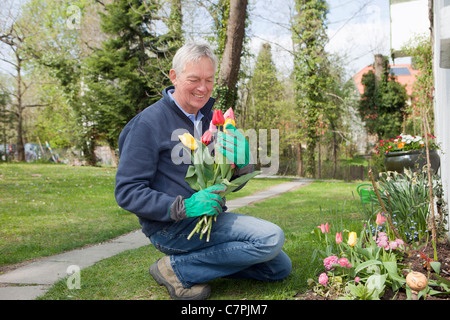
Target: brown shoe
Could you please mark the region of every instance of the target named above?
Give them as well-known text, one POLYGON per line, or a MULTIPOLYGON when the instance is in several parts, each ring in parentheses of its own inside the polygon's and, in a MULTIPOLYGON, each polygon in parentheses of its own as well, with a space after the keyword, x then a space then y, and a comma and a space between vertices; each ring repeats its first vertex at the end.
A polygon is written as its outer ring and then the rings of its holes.
POLYGON ((179 280, 175 274, 171 265, 169 256, 165 256, 157 261, 151 265, 149 271, 152 276, 159 285, 164 285, 167 289, 171 298, 175 300, 200 300, 207 299, 210 295, 211 290, 209 285, 205 284, 199 284, 195 285, 190 288, 184 288, 179 280))

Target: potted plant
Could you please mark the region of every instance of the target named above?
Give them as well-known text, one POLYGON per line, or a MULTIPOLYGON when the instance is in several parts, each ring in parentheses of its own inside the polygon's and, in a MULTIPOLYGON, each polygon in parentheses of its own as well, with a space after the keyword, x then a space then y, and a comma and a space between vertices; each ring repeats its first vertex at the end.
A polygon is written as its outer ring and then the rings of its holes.
MULTIPOLYGON (((385 157, 384 163, 387 171, 395 171, 401 173, 406 167, 414 172, 420 170, 427 163, 425 143, 424 138, 420 136, 414 136, 405 134, 401 134, 395 138, 387 140, 380 140, 378 145, 375 147, 377 154, 383 154, 385 157)), ((436 137, 428 133, 429 141, 429 152, 431 169, 436 173, 440 165, 440 158, 437 152, 438 146, 433 141, 436 137)))

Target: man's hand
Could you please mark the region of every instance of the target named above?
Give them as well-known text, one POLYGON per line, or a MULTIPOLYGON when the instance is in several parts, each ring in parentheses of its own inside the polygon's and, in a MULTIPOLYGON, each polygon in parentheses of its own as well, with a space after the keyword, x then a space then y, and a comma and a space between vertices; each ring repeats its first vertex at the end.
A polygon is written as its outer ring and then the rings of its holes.
POLYGON ((239 168, 241 168, 249 164, 250 154, 249 145, 245 137, 231 124, 227 124, 225 128, 228 133, 218 132, 218 140, 219 150, 227 159, 233 163, 239 168))
POLYGON ((171 219, 177 221, 193 217, 197 217, 203 215, 214 215, 222 212, 222 207, 224 204, 224 200, 218 194, 226 190, 226 186, 222 184, 218 184, 194 193, 190 198, 185 199, 181 196, 178 196, 170 208, 169 213, 171 219))
POLYGON ((224 203, 223 199, 219 195, 219 193, 225 191, 226 187, 227 186, 220 184, 209 187, 209 188, 201 190, 195 193, 189 198, 184 200, 185 204, 186 215, 188 218, 193 217, 204 215, 213 215, 218 214, 222 211, 222 207, 224 203))

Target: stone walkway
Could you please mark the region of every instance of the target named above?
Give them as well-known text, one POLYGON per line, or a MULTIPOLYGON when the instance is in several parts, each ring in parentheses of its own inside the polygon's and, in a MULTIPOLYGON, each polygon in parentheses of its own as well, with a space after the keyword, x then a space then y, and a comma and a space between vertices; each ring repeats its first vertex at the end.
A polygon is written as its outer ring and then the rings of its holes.
MULTIPOLYGON (((151 244, 146 236, 139 230, 124 235, 107 242, 91 246, 40 259, 34 262, 6 273, 0 275, 0 300, 32 300, 39 296, 44 294, 55 282, 71 274, 75 271, 88 267, 103 259, 106 259, 126 250, 134 249, 151 244)), ((295 188, 309 184, 312 180, 304 179, 296 179, 292 181, 280 184, 267 189, 245 197, 227 201, 228 210, 231 211, 250 204, 259 201, 287 192, 295 188)))

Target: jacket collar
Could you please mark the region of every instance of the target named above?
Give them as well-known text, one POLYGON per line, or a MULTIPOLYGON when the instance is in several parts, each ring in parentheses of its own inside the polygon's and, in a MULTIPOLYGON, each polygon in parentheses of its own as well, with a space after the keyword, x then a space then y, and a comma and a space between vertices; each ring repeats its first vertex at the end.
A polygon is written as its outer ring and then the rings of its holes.
MULTIPOLYGON (((210 97, 209 101, 203 106, 200 110, 205 117, 210 118, 209 114, 211 113, 215 100, 214 98, 210 97)), ((171 90, 175 89, 174 86, 169 86, 162 91, 162 93, 165 99, 168 99, 172 102, 170 97, 168 91, 171 90)))
MULTIPOLYGON (((169 86, 162 91, 163 99, 168 106, 177 114, 182 118, 191 129, 193 134, 194 130, 195 132, 194 126, 192 122, 180 109, 170 97, 168 91, 174 89, 174 86, 169 86)), ((200 110, 203 115, 202 122, 202 133, 198 133, 201 135, 209 128, 210 123, 212 119, 212 109, 215 102, 215 98, 210 98, 208 102, 200 110)))

